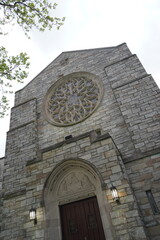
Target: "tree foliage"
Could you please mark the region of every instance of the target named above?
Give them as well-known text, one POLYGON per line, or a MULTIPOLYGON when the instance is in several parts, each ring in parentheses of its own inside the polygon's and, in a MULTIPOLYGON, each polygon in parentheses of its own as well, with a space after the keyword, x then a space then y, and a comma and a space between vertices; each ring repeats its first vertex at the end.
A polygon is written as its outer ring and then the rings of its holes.
MULTIPOLYGON (((25 34, 29 37, 30 30, 34 27, 40 31, 44 31, 47 29, 51 30, 54 25, 58 30, 62 24, 63 25, 65 18, 51 17, 52 10, 56 9, 57 4, 49 2, 49 0, 21 0, 17 1, 13 0, 0 0, 0 34, 4 35, 8 33, 4 31, 4 27, 8 24, 13 24, 11 25, 18 24, 22 28, 25 34)), ((21 53, 16 56, 8 56, 7 50, 2 46, 0 49, 0 117, 4 117, 8 108, 8 98, 7 94, 12 93, 13 81, 22 82, 28 75, 27 71, 26 71, 29 66, 29 58, 26 53, 21 53)))
POLYGON ((8 53, 4 47, 0 47, 0 95, 1 93, 0 99, 1 97, 0 104, 0 117, 4 117, 4 116, 6 112, 9 108, 9 105, 8 94, 13 93, 12 89, 13 85, 13 81, 18 81, 16 82, 22 83, 24 78, 25 79, 28 75, 28 72, 27 74, 26 70, 29 66, 29 58, 26 53, 20 53, 19 55, 10 57, 9 58, 8 53))
MULTIPOLYGON (((43 31, 47 29, 51 30, 54 25, 59 29, 61 25, 63 25, 65 18, 52 17, 49 12, 56 9, 57 3, 51 3, 47 0, 21 0, 17 1, 13 0, 1 0, 0 3, 0 8, 2 15, 0 22, 1 25, 6 25, 4 24, 10 23, 14 24, 16 23, 23 28, 24 32, 28 35, 28 32, 34 27, 36 27, 39 31, 43 31)), ((3 34, 2 28, 1 30, 1 34, 3 34)))

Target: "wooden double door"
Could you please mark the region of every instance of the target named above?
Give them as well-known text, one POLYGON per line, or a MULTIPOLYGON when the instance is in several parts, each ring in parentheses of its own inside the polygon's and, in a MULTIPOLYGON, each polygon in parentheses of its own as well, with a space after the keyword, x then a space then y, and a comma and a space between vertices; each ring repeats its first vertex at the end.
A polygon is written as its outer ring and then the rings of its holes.
POLYGON ((98 205, 96 197, 92 197, 87 199, 60 206, 61 223, 62 229, 62 239, 65 240, 105 240, 105 238, 101 219, 98 205))

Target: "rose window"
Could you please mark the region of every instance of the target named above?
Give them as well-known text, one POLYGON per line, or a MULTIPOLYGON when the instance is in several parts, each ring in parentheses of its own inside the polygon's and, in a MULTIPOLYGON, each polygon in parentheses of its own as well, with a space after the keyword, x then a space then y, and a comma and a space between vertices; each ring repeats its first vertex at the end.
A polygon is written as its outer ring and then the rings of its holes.
POLYGON ((47 100, 45 104, 45 109, 47 116, 52 123, 56 125, 62 126, 66 126, 74 124, 79 122, 88 117, 95 109, 99 103, 102 95, 102 89, 99 83, 95 80, 95 76, 87 73, 77 73, 75 74, 71 74, 64 77, 58 81, 52 86, 47 95, 47 100))

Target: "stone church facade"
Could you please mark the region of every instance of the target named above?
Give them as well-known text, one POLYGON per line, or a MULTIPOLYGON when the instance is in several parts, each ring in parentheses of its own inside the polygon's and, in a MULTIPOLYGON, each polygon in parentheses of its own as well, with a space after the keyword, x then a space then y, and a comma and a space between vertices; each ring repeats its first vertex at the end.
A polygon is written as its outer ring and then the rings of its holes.
POLYGON ((155 240, 160 239, 160 107, 160 92, 151 75, 147 74, 136 55, 132 55, 125 43, 115 47, 66 52, 61 54, 26 86, 15 94, 15 105, 11 110, 10 128, 7 135, 6 151, 5 158, 0 159, 1 168, 0 187, 1 192, 0 211, 1 222, 0 227, 0 239, 5 240, 33 240, 37 239, 56 240, 140 240, 148 239, 155 240), (31 221, 29 216, 30 210, 34 210, 36 214, 36 219, 31 221), (112 190, 117 190, 118 198, 112 196, 112 190))

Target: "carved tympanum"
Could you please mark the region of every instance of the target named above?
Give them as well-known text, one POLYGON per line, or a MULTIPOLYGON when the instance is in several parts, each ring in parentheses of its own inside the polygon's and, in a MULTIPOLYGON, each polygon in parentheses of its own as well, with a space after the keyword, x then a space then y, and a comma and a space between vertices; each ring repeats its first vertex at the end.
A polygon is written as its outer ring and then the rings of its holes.
POLYGON ((79 191, 83 191, 89 189, 94 189, 94 185, 91 182, 89 178, 85 174, 78 172, 77 173, 73 172, 69 174, 61 183, 58 190, 58 194, 59 196, 63 196, 67 194, 72 194, 79 191))
POLYGON ((46 108, 46 112, 51 122, 56 125, 60 125, 65 126, 77 123, 88 117, 95 109, 99 103, 101 99, 102 95, 102 89, 100 85, 96 79, 87 74, 83 73, 83 74, 77 73, 79 74, 72 74, 62 78, 53 86, 47 99, 47 103, 45 107, 46 108))

